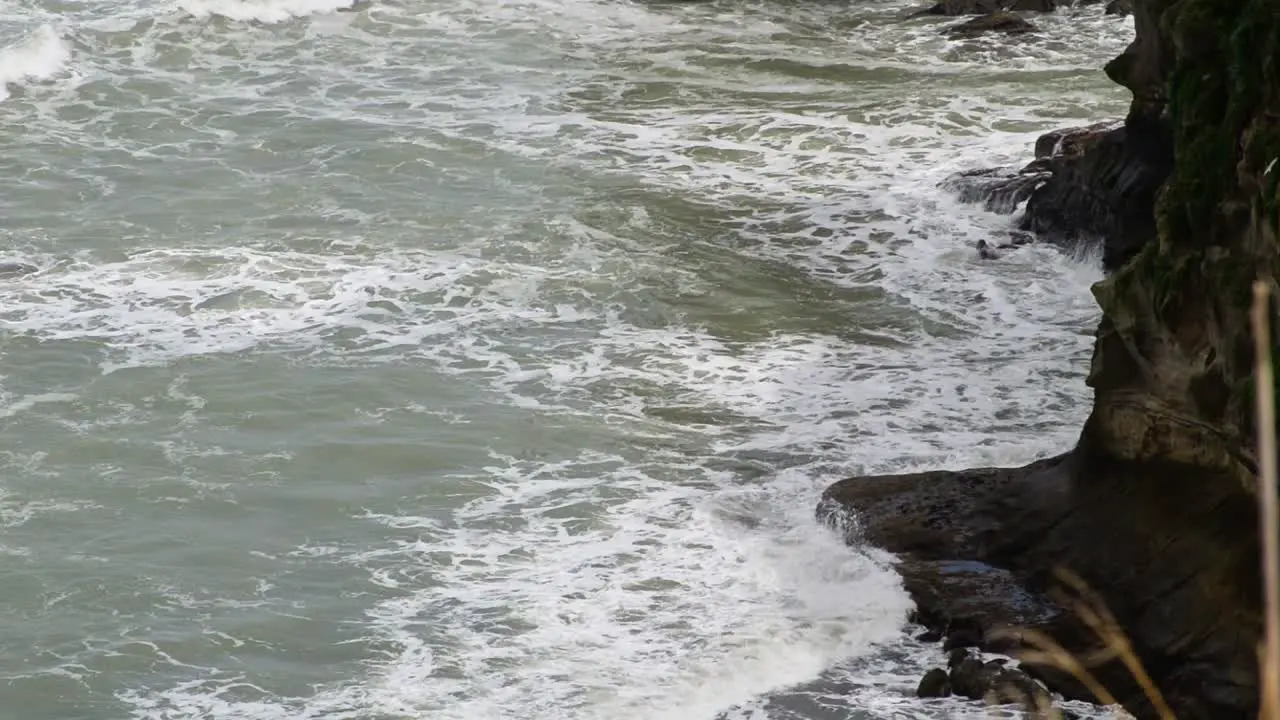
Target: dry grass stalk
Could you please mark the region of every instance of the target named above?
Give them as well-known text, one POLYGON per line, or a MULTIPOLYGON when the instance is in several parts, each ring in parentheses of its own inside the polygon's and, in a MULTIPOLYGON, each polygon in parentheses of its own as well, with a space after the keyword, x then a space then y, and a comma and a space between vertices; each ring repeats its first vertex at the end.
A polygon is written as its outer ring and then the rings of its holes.
POLYGON ((1261 681, 1261 717, 1265 720, 1280 720, 1280 504, 1277 500, 1277 475, 1275 397, 1275 379, 1272 361, 1270 329, 1270 289, 1267 283, 1259 281, 1255 283, 1252 318, 1256 355, 1255 378, 1259 468, 1259 499, 1265 610, 1265 638, 1260 665, 1261 681))

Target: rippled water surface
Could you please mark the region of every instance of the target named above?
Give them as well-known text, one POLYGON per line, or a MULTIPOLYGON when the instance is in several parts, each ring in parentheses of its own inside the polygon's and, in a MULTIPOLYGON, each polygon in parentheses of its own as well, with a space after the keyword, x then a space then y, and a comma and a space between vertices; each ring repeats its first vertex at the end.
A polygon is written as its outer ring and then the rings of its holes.
POLYGON ((980 717, 978 709, 911 698, 920 670, 939 654, 910 640, 907 599, 885 555, 846 547, 813 520, 814 500, 828 482, 850 474, 973 463, 1017 463, 1066 448, 1086 410, 1096 264, 1033 246, 984 263, 971 245, 1007 232, 1012 220, 958 204, 935 185, 956 169, 1025 160, 1039 131, 1119 115, 1128 100, 1098 69, 1130 39, 1131 25, 1091 6, 1034 18, 1042 32, 1029 38, 946 41, 941 18, 903 20, 910 1, 644 3, 616 0, 242 0, 0 0, 0 260, 37 264, 39 272, 0 284, 0 720, 672 720, 980 717))

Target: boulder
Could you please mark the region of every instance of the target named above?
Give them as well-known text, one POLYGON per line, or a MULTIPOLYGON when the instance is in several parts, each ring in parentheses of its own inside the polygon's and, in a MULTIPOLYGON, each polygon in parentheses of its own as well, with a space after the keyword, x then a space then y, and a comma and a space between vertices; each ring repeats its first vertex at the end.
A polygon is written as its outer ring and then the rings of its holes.
POLYGON ((912 17, 927 15, 946 16, 983 15, 1006 11, 1052 12, 1060 4, 1062 0, 938 0, 935 4, 912 13, 912 17))
POLYGON ((922 698, 930 698, 947 697, 951 695, 951 686, 948 671, 941 669, 932 669, 926 673, 917 687, 916 696, 922 698))
POLYGON ((983 698, 988 705, 1011 704, 1035 710, 1042 710, 1052 707, 1053 697, 1044 686, 1019 669, 1001 667, 996 673, 990 684, 988 691, 983 698))
POLYGON ((1051 12, 1055 10, 1058 3, 1054 0, 1007 0, 1004 5, 1004 10, 1021 12, 1025 11, 1030 12, 1051 12))
POLYGON ((997 12, 1004 9, 1004 0, 940 0, 932 6, 921 10, 913 14, 913 16, 928 15, 950 16, 969 15, 982 15, 997 12))
POLYGON ((1015 35, 1033 32, 1037 29, 1032 23, 1013 13, 1001 11, 981 16, 946 28, 943 32, 951 37, 966 38, 993 32, 1015 35))
POLYGON ((1133 14, 1133 0, 1110 0, 1105 7, 1105 14, 1110 15, 1128 16, 1133 14))
POLYGON ((954 694, 974 700, 981 700, 991 691, 993 682, 1001 670, 996 666, 991 666, 983 662, 979 656, 970 654, 950 669, 949 678, 951 689, 954 694))

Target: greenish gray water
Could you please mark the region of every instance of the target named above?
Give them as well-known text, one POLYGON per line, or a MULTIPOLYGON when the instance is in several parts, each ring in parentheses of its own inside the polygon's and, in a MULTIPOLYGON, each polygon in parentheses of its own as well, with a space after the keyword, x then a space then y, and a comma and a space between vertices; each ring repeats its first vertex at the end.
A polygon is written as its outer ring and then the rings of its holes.
POLYGON ((901 21, 906 2, 650 4, 599 0, 378 2, 339 14, 340 0, 134 0, 110 4, 21 0, 0 16, 1 229, 8 259, 38 264, 39 272, 0 285, 0 720, 522 719, 956 717, 966 710, 911 699, 916 674, 934 651, 908 639, 906 598, 886 559, 873 548, 847 549, 811 519, 820 488, 845 474, 960 463, 1012 463, 1065 448, 1086 409, 1085 369, 1096 311, 1087 291, 1096 264, 1034 247, 981 263, 972 242, 1008 231, 1011 220, 958 204, 935 185, 953 170, 1025 159, 1038 131, 1122 113, 1127 98, 1097 70, 1129 40, 1130 26, 1092 6, 1035 19, 1044 31, 1033 39, 946 42, 935 19, 901 21))

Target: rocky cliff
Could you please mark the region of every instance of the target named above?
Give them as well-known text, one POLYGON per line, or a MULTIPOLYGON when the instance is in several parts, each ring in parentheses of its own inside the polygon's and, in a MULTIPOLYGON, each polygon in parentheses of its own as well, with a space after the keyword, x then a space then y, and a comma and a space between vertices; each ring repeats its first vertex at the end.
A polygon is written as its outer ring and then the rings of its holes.
MULTIPOLYGON (((1256 277, 1274 281, 1280 268, 1280 6, 1276 0, 1135 0, 1136 41, 1105 68, 1109 76, 1132 91, 1133 101, 1123 128, 1113 129, 1096 160, 1057 186, 1058 198, 1041 195, 1044 214, 1062 226, 1094 218, 1089 231, 1104 234, 1114 271, 1094 288, 1102 315, 1087 383, 1094 389, 1094 405, 1076 447, 1062 456, 1017 469, 990 469, 846 480, 828 489, 821 512, 830 519, 851 510, 850 540, 872 542, 898 553, 907 583, 921 607, 920 620, 938 629, 968 627, 961 643, 995 648, 992 630, 1003 624, 1048 629, 1074 649, 1085 651, 1091 638, 1052 596, 1054 567, 1067 567, 1082 576, 1107 602, 1180 719, 1257 717, 1257 647, 1261 625, 1249 315, 1250 285, 1256 277)), ((1114 662, 1099 673, 1140 717, 1154 712, 1114 662)), ((1079 697, 1088 693, 1047 669, 1040 673, 1054 688, 1079 697)))

